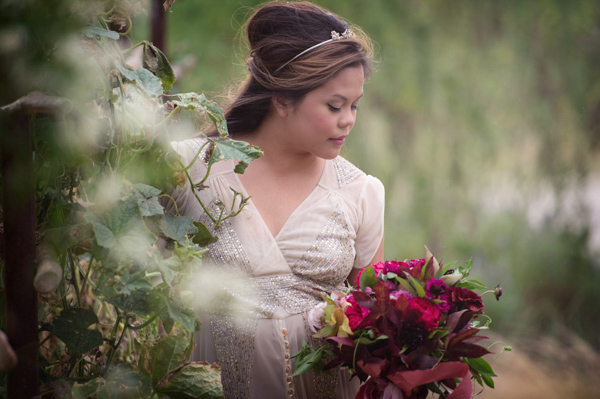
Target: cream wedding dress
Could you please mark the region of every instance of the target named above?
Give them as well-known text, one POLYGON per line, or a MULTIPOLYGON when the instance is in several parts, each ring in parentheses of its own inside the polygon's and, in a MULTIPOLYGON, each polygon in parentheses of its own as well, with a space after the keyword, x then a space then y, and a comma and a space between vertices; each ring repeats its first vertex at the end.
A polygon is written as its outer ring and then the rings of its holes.
MULTIPOLYGON (((251 200, 239 215, 225 221, 216 228, 197 200, 188 183, 183 187, 177 187, 173 193, 180 213, 202 222, 219 238, 204 255, 205 271, 193 287, 199 299, 198 310, 203 322, 201 330, 198 334, 193 359, 214 362, 222 366, 222 380, 226 399, 332 398, 352 399, 360 386, 357 377, 350 381, 348 370, 338 370, 331 376, 311 372, 292 378, 294 359, 289 359, 301 348, 302 340, 315 343, 307 324, 307 312, 321 301, 321 292, 343 287, 352 268, 364 268, 373 258, 383 237, 384 189, 379 180, 366 174, 340 156, 327 162, 317 187, 295 210, 274 238, 251 200)), ((236 191, 248 195, 234 170, 235 160, 214 163, 204 189, 195 192, 214 215, 220 202, 229 210, 236 191)), ((196 138, 172 144, 186 166, 201 149, 206 139, 196 138)), ((205 156, 202 152, 188 172, 195 183, 202 179, 207 169, 205 156)), ((174 212, 174 206, 168 205, 167 210, 174 212)))

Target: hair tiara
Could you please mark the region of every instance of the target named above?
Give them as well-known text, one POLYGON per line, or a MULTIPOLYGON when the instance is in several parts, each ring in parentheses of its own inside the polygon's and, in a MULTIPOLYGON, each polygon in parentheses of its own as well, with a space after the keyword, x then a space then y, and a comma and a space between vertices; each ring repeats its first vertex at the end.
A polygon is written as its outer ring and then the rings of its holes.
POLYGON ((347 29, 341 34, 335 31, 331 31, 331 39, 326 40, 306 49, 298 54, 288 61, 276 69, 274 73, 276 73, 283 68, 298 58, 307 53, 327 43, 343 39, 351 39, 355 37, 353 33, 350 29, 347 29))

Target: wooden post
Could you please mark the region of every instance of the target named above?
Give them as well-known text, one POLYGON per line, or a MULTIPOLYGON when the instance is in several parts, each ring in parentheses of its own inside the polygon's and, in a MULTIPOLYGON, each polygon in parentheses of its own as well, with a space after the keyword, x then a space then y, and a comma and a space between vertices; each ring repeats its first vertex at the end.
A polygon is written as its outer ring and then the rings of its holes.
POLYGON ((70 103, 62 98, 52 97, 39 92, 33 92, 11 104, 0 108, 0 145, 2 198, 4 233, 4 281, 6 301, 6 331, 9 342, 17 354, 18 362, 16 368, 7 373, 7 396, 11 399, 31 399, 39 395, 39 352, 37 296, 33 283, 36 270, 35 203, 32 137, 30 126, 31 114, 42 113, 46 114, 69 113, 70 103))
POLYGON ((163 5, 163 0, 152 0, 151 7, 151 42, 157 47, 165 54, 167 54, 166 43, 166 12, 163 5))
POLYGON ((18 114, 1 118, 3 129, 0 141, 1 157, 2 198, 4 230, 4 282, 6 298, 6 313, 7 337, 18 358, 18 364, 7 376, 7 397, 13 399, 30 399, 39 395, 38 360, 39 352, 38 343, 37 294, 33 287, 36 265, 34 190, 32 141, 29 123, 30 115, 18 114))

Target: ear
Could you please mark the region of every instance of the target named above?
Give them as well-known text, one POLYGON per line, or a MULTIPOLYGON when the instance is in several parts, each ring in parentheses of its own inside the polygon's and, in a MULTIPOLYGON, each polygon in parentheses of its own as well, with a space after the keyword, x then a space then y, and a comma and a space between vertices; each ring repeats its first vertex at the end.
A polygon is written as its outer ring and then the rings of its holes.
POLYGON ((273 106, 280 117, 285 117, 288 115, 290 108, 290 100, 283 97, 279 97, 275 96, 272 99, 273 106))

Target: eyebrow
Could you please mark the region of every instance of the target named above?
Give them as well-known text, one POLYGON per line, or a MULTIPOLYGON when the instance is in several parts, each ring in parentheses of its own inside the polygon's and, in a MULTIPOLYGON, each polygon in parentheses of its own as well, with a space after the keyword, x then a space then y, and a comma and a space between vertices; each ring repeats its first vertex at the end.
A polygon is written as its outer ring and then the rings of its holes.
MULTIPOLYGON (((336 97, 342 99, 344 101, 348 101, 348 99, 344 96, 340 94, 333 94, 332 97, 336 97)), ((360 99, 364 94, 364 91, 362 94, 356 99, 360 99)))

